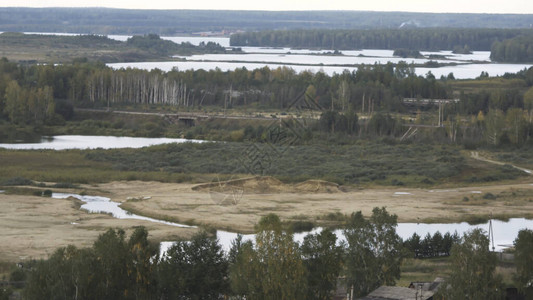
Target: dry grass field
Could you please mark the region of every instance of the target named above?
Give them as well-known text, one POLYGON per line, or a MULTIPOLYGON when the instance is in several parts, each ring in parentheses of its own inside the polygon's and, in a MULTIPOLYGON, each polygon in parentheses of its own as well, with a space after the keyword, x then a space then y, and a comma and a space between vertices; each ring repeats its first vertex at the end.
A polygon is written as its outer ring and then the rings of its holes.
MULTIPOLYGON (((134 213, 155 218, 242 232, 251 232, 262 215, 275 212, 285 221, 311 221, 320 225, 331 224, 328 214, 336 213, 347 214, 360 210, 368 216, 374 207, 386 206, 388 211, 398 215, 399 222, 446 222, 481 219, 486 218, 492 213, 497 217, 530 217, 533 210, 533 183, 524 183, 430 190, 415 188, 377 188, 363 189, 339 187, 335 184, 321 181, 310 181, 294 185, 284 184, 270 177, 254 177, 227 182, 214 181, 206 184, 183 184, 136 181, 122 181, 103 184, 82 186, 79 192, 110 197, 112 201, 122 202, 121 207, 134 213)), ((71 199, 57 199, 33 196, 0 194, 0 228, 0 252, 3 260, 16 260, 45 257, 58 247, 73 244, 80 247, 90 245, 100 233, 111 227, 128 230, 141 225, 147 227, 153 240, 157 241, 188 237, 197 230, 180 228, 138 220, 120 220, 104 214, 92 214, 78 209, 79 203, 71 199)))

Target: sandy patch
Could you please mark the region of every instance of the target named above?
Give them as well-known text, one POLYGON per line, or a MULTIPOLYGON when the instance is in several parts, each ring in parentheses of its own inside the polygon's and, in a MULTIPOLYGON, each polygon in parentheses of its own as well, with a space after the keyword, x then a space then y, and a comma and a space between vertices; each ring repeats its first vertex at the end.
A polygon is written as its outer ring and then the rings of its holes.
POLYGON ((274 186, 264 185, 256 192, 245 186, 257 184, 254 178, 251 183, 242 182, 238 185, 221 187, 216 185, 172 184, 152 182, 116 182, 97 186, 103 190, 108 191, 113 201, 124 201, 129 197, 151 197, 144 201, 127 202, 122 205, 125 210, 129 208, 148 216, 163 216, 178 221, 188 221, 197 224, 207 224, 216 228, 245 232, 251 232, 260 217, 269 213, 275 213, 285 220, 307 219, 312 220, 323 219, 326 214, 339 212, 346 214, 361 210, 365 215, 369 215, 374 207, 387 207, 388 211, 397 214, 400 222, 413 222, 432 221, 449 222, 463 220, 472 215, 506 214, 510 216, 525 216, 533 211, 533 187, 528 183, 447 189, 395 189, 391 188, 351 190, 344 192, 337 186, 319 187, 317 192, 303 191, 299 189, 299 185, 285 185, 281 187, 273 180, 274 186), (485 193, 499 194, 507 191, 507 196, 488 201, 482 198, 485 193), (515 198, 512 191, 521 191, 515 198), (220 201, 221 197, 225 197, 226 201, 220 201), (470 202, 463 200, 469 196, 470 202))
POLYGON ((44 197, 24 196, 0 194, 0 229, 0 260, 17 261, 32 258, 45 258, 57 248, 71 244, 80 247, 91 246, 98 236, 109 228, 121 228, 129 232, 136 226, 144 226, 148 228, 151 238, 155 240, 165 240, 181 236, 188 237, 196 230, 179 228, 144 221, 132 220, 119 220, 103 214, 90 214, 75 208, 74 201, 67 199, 55 199, 44 197))
MULTIPOLYGON (((370 215, 373 208, 385 206, 388 211, 398 215, 399 222, 423 222, 428 220, 442 222, 462 221, 472 215, 488 216, 492 213, 518 217, 533 213, 533 186, 530 182, 517 184, 468 187, 449 189, 380 188, 376 189, 363 189, 339 187, 331 183, 316 181, 310 181, 295 185, 286 185, 272 178, 256 178, 235 182, 225 187, 213 183, 200 185, 134 181, 110 183, 83 187, 87 194, 105 196, 122 203, 121 207, 138 214, 158 219, 164 218, 179 223, 205 224, 215 228, 250 233, 260 218, 269 213, 276 213, 284 220, 310 220, 322 224, 327 214, 340 212, 346 214, 361 210, 366 216, 370 215), (489 192, 497 197, 488 200, 483 197, 489 192)), ((2 260, 17 261, 29 258, 44 258, 58 247, 73 244, 79 247, 91 246, 97 236, 109 228, 122 228, 130 232, 135 226, 144 226, 148 228, 151 238, 156 241, 169 240, 192 235, 198 229, 188 229, 138 220, 115 219, 105 214, 90 214, 76 208, 73 200, 28 196, 9 195, 0 193, 0 256, 2 260)))

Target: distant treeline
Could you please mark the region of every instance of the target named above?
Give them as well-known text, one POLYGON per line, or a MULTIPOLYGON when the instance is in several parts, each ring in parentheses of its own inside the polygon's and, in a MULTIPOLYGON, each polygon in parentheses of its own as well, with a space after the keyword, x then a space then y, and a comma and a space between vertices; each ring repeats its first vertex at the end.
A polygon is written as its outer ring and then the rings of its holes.
POLYGON ((115 70, 102 64, 79 62, 61 65, 41 65, 21 66, 3 59, 0 64, 0 104, 11 101, 6 98, 6 89, 11 81, 15 81, 22 89, 51 87, 55 99, 69 100, 74 106, 89 107, 130 104, 165 105, 185 107, 215 106, 229 108, 240 106, 254 106, 260 108, 288 109, 296 102, 314 103, 313 109, 329 108, 344 111, 350 109, 366 112, 384 110, 400 110, 402 97, 418 98, 447 98, 449 92, 444 81, 437 80, 431 73, 424 77, 416 76, 412 67, 405 63, 370 66, 361 66, 357 71, 329 76, 321 72, 316 73, 308 72, 297 73, 292 69, 285 67, 275 69, 265 68, 250 70, 243 68, 225 72, 219 69, 207 71, 203 70, 172 71, 166 72, 157 69, 150 71, 135 69, 125 69, 115 70))
POLYGON ((205 31, 233 31, 242 30, 247 31, 305 29, 358 29, 416 27, 425 28, 432 27, 479 28, 530 28, 533 23, 533 16, 524 14, 449 14, 397 12, 341 11, 230 11, 200 10, 147 10, 92 8, 0 8, 0 31, 55 32, 89 33, 98 34, 143 34, 154 33, 162 35, 177 35, 205 31))
MULTIPOLYGON (((357 71, 329 76, 321 72, 297 72, 287 67, 272 69, 266 67, 254 70, 240 69, 224 72, 218 69, 208 71, 202 70, 172 71, 128 69, 115 70, 102 64, 81 62, 59 65, 17 65, 2 58, 0 65, 0 118, 14 124, 60 124, 61 118, 49 113, 53 110, 67 121, 72 114, 72 107, 107 107, 128 105, 161 106, 173 106, 188 110, 209 107, 228 109, 240 107, 250 108, 255 111, 269 109, 284 111, 303 109, 317 112, 332 111, 337 113, 323 114, 321 126, 323 131, 360 134, 354 113, 372 115, 367 125, 375 119, 378 135, 396 135, 396 122, 389 117, 385 117, 384 113, 413 111, 403 102, 403 98, 420 98, 439 99, 455 97, 458 93, 461 101, 446 106, 441 119, 450 124, 449 138, 451 142, 485 138, 490 144, 497 145, 509 143, 520 144, 530 139, 533 107, 533 69, 524 70, 516 74, 506 75, 508 84, 498 88, 486 88, 492 84, 486 73, 477 80, 455 82, 453 74, 437 79, 431 72, 422 77, 415 74, 412 66, 405 63, 367 66, 360 66, 357 71), (471 115, 470 126, 462 127, 456 115, 471 115), (53 95, 55 103, 50 103, 48 95, 53 95), (471 89, 468 85, 484 87, 471 89), (461 90, 452 90, 452 84, 461 90)), ((426 119, 420 112, 410 121, 420 124, 436 124, 436 120, 426 119)), ((418 109, 430 110, 432 106, 418 109)))
POLYGON ((404 241, 404 246, 411 254, 415 258, 429 258, 434 257, 449 256, 453 245, 459 243, 460 237, 457 232, 451 234, 448 232, 443 235, 438 231, 432 236, 428 233, 423 239, 415 232, 411 237, 404 241))
POLYGON ((289 30, 248 32, 235 34, 231 36, 230 42, 232 46, 290 47, 295 48, 348 49, 388 49, 439 50, 451 50, 467 46, 472 50, 479 50, 490 51, 493 43, 528 33, 533 33, 532 29, 487 29, 429 28, 411 28, 407 29, 336 30, 289 30))
POLYGON ((510 39, 505 40, 500 42, 496 42, 492 45, 491 52, 491 59, 498 62, 521 63, 529 63, 533 62, 533 35, 529 35, 525 36, 520 36, 510 39))

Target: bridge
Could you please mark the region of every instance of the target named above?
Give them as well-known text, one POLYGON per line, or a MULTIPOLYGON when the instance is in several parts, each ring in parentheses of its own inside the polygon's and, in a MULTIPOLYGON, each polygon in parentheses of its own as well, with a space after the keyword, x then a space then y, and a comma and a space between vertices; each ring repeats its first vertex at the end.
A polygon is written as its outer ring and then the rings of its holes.
POLYGON ((168 122, 176 124, 176 123, 181 122, 189 126, 194 126, 198 120, 215 119, 242 119, 265 120, 273 120, 272 117, 259 116, 239 115, 231 115, 212 113, 189 112, 171 113, 149 112, 126 111, 116 110, 95 109, 91 109, 75 108, 75 111, 80 111, 100 113, 108 113, 119 114, 134 115, 157 116, 162 118, 168 122))
POLYGON ((404 104, 418 106, 427 106, 436 105, 440 106, 444 104, 457 103, 461 100, 459 99, 438 99, 420 98, 422 99, 414 98, 404 98, 402 101, 404 104))

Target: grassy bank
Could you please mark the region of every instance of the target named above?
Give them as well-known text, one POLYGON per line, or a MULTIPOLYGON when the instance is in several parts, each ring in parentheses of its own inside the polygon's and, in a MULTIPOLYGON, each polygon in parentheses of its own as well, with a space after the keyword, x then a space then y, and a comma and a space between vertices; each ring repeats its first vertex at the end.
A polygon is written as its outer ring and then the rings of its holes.
MULTIPOLYGON (((404 287, 408 287, 411 282, 422 282, 433 281, 436 277, 446 278, 452 274, 451 265, 451 261, 450 257, 439 257, 437 258, 431 258, 419 259, 409 258, 404 260, 401 267, 401 278, 396 282, 396 286, 404 287)), ((499 261, 495 273, 501 276, 505 285, 509 286, 513 286, 514 282, 512 277, 515 271, 515 264, 511 261, 499 261)))
POLYGON ((41 150, 37 151, 15 151, 0 149, 0 165, 2 165, 2 170, 0 173, 0 185, 14 178, 23 178, 39 182, 89 183, 98 183, 122 180, 135 180, 150 181, 173 182, 194 181, 195 175, 190 174, 176 173, 157 171, 139 172, 135 171, 124 171, 116 170, 111 163, 93 161, 85 158, 87 151, 72 150, 64 151, 41 150))
POLYGON ((427 187, 450 184, 457 185, 483 184, 505 180, 515 180, 528 174, 508 166, 492 165, 465 157, 458 147, 414 144, 392 144, 388 142, 359 140, 350 145, 332 145, 322 144, 293 146, 285 148, 273 147, 267 144, 235 143, 211 143, 195 144, 191 143, 162 145, 138 149, 90 150, 77 150, 55 151, 48 150, 26 151, 0 150, 0 163, 2 167, 0 182, 16 177, 21 177, 41 182, 98 183, 122 180, 131 180, 173 182, 199 182, 204 180, 206 175, 215 174, 230 176, 244 176, 252 173, 273 176, 287 183, 304 181, 311 179, 320 179, 344 185, 427 187))

